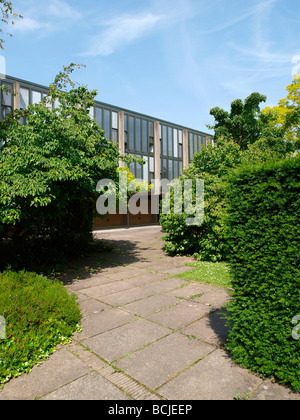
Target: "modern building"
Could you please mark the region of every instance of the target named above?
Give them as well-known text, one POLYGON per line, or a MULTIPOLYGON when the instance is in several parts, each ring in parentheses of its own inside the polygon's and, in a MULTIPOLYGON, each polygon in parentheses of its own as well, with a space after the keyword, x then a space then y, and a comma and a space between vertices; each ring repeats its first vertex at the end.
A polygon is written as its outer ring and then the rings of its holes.
MULTIPOLYGON (((105 136, 118 144, 121 154, 135 155, 145 160, 145 165, 131 163, 128 168, 137 178, 150 182, 154 179, 165 179, 172 180, 181 175, 183 170, 187 168, 192 159, 194 154, 213 141, 209 134, 143 114, 100 102, 96 101, 90 112, 91 116, 98 122, 105 132, 105 136)), ((26 109, 30 103, 38 103, 46 96, 48 91, 47 87, 11 77, 6 75, 1 81, 2 85, 8 87, 8 93, 2 90, 0 106, 0 118, 3 119, 13 109, 26 109)), ((129 215, 125 218, 120 215, 111 215, 104 219, 98 218, 95 222, 95 227, 146 224, 156 222, 157 218, 149 216, 148 218, 129 215)), ((58 105, 53 103, 54 108, 58 105)), ((120 162, 121 166, 125 164, 120 162)))

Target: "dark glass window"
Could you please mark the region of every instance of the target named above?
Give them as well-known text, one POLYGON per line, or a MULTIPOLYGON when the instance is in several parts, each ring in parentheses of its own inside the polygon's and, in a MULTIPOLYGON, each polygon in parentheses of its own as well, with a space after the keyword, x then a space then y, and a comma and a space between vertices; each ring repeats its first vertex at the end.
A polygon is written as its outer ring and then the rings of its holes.
POLYGON ((167 156, 167 128, 168 127, 164 126, 162 128, 162 152, 164 156, 167 156))
POLYGON ((167 179, 167 169, 168 171, 167 163, 167 159, 163 159, 162 170, 162 179, 167 179))
POLYGON ((149 152, 148 151, 148 122, 145 120, 143 120, 142 125, 142 151, 145 153, 149 152))
POLYGON ((142 148, 141 143, 141 120, 138 118, 136 118, 136 127, 135 133, 136 131, 136 151, 141 152, 142 148))
POLYGON ((102 108, 100 108, 96 107, 95 110, 95 119, 96 121, 100 126, 102 129, 102 108))
POLYGON ((129 116, 128 127, 129 146, 129 150, 132 151, 136 150, 135 149, 134 140, 134 117, 129 116))
POLYGON ((168 156, 173 157, 173 130, 170 126, 168 129, 168 156))
POLYGON ((11 112, 13 107, 12 90, 12 86, 7 84, 3 84, 3 85, 6 89, 1 91, 1 105, 2 103, 1 110, 1 119, 3 119, 11 112))
POLYGON ((104 115, 103 128, 105 132, 105 137, 108 139, 112 138, 111 137, 111 132, 110 134, 111 127, 110 118, 110 114, 111 114, 109 110, 105 109, 104 110, 104 115))

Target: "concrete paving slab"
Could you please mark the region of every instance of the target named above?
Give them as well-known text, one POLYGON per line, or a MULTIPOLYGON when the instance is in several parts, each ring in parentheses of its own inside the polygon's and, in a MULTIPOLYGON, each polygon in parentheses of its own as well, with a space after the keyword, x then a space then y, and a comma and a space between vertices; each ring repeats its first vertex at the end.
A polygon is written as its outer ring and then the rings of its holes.
POLYGON ((147 319, 158 323, 164 326, 177 330, 194 322, 205 316, 210 312, 210 308, 204 305, 194 302, 188 302, 184 301, 171 308, 169 308, 155 314, 148 316, 147 319))
POLYGON ((116 366, 122 369, 128 374, 151 389, 156 389, 176 375, 201 358, 213 351, 214 347, 200 342, 196 340, 192 340, 178 333, 174 333, 127 357, 116 362, 116 366))
POLYGON ((181 274, 186 272, 189 271, 195 270, 195 267, 184 266, 180 266, 174 267, 174 264, 173 267, 168 268, 162 271, 163 273, 167 273, 173 275, 181 274))
POLYGON ((171 333, 172 331, 143 319, 141 319, 126 325, 93 337, 82 342, 82 344, 92 350, 96 354, 109 362, 112 362, 130 353, 171 333))
POLYGON ((10 381, 0 393, 0 400, 33 400, 39 398, 48 393, 77 379, 82 376, 91 372, 91 368, 87 366, 80 360, 72 354, 66 348, 62 348, 56 352, 45 362, 39 366, 35 367, 29 375, 23 375, 10 381))
POLYGON ((90 288, 99 286, 107 284, 114 282, 114 280, 106 276, 99 275, 99 276, 92 277, 83 279, 77 279, 68 286, 69 289, 75 292, 83 290, 90 288))
POLYGON ((129 279, 133 278, 140 275, 140 270, 138 269, 127 269, 127 266, 124 270, 117 273, 109 273, 108 271, 107 276, 109 277, 113 280, 115 281, 129 279))
POLYGON ((118 327, 126 324, 136 319, 133 315, 129 313, 116 308, 111 308, 100 313, 83 319, 82 326, 82 332, 75 334, 75 338, 77 341, 81 341, 87 338, 91 337, 118 327))
POLYGON ((162 280, 167 278, 169 277, 164 274, 158 274, 150 271, 146 271, 143 275, 134 277, 135 278, 127 279, 126 278, 126 282, 133 287, 134 286, 143 286, 145 285, 154 283, 162 280))
MULTIPOLYGON (((195 296, 201 295, 201 296, 205 293, 207 293, 215 289, 212 285, 209 285, 197 283, 192 283, 168 293, 170 295, 181 298, 190 299, 195 296)), ((183 285, 184 279, 179 279, 183 285)))
POLYGON ((132 287, 125 281, 116 281, 111 283, 86 289, 80 290, 81 293, 95 299, 111 294, 116 293, 123 290, 129 289, 132 287))
POLYGON ((225 325, 226 321, 224 318, 225 311, 217 311, 212 313, 205 317, 200 320, 193 323, 187 327, 181 329, 181 333, 195 337, 210 344, 217 346, 224 344, 228 338, 229 332, 229 328, 225 325))
POLYGON ((102 302, 104 302, 110 305, 117 307, 131 303, 142 299, 151 296, 152 294, 151 290, 143 289, 145 288, 136 287, 128 290, 126 290, 116 293, 105 296, 100 298, 102 302))
POLYGON ((62 387, 42 398, 42 400, 72 400, 76 401, 95 400, 97 401, 102 400, 131 400, 131 398, 103 377, 95 372, 92 372, 62 387))
POLYGON ((82 313, 86 317, 98 314, 103 311, 110 308, 109 307, 109 306, 104 303, 94 299, 88 298, 79 303, 79 306, 82 313))
POLYGON ((161 295, 152 296, 141 301, 136 302, 128 304, 122 307, 122 309, 130 312, 133 314, 144 317, 146 316, 162 310, 165 308, 178 304, 180 300, 173 297, 161 294, 161 295))
POLYGON ((170 278, 155 283, 149 284, 145 286, 142 287, 143 290, 147 290, 151 292, 152 292, 152 294, 164 293, 174 290, 172 289, 176 289, 176 290, 182 286, 182 280, 175 278, 170 278))
POLYGON ((224 288, 217 288, 207 293, 203 294, 203 296, 195 298, 194 300, 202 304, 207 305, 214 309, 220 309, 226 305, 229 302, 230 298, 228 290, 224 288))
POLYGON ((293 392, 288 388, 280 385, 271 380, 265 380, 260 386, 251 396, 251 399, 255 400, 264 401, 274 401, 283 400, 287 401, 289 400, 300 401, 300 393, 293 392))
POLYGON ((165 385, 159 388, 158 391, 164 398, 171 400, 234 400, 237 394, 243 397, 248 393, 253 393, 258 387, 262 383, 262 379, 233 364, 230 359, 223 350, 217 349, 202 360, 175 378, 165 385))

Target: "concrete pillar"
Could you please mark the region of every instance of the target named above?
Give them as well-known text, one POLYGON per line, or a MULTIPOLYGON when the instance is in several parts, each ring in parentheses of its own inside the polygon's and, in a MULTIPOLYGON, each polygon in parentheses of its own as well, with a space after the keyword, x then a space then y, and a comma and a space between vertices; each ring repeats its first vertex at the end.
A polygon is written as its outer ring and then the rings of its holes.
POLYGON ((185 129, 183 131, 183 168, 184 170, 188 168, 189 164, 189 136, 188 131, 189 130, 185 129))
MULTIPOLYGON (((160 181, 161 177, 161 154, 160 133, 160 125, 159 121, 155 121, 154 124, 154 179, 160 181)), ((155 195, 159 195, 160 193, 160 187, 159 183, 156 183, 155 188, 155 195)))
MULTIPOLYGON (((125 153, 125 143, 124 124, 124 111, 119 111, 118 114, 118 133, 119 151, 121 155, 124 155, 125 153)), ((119 167, 125 167, 125 164, 120 158, 119 163, 119 167)))
POLYGON ((21 110, 20 109, 20 84, 19 82, 15 82, 13 86, 13 109, 21 110))

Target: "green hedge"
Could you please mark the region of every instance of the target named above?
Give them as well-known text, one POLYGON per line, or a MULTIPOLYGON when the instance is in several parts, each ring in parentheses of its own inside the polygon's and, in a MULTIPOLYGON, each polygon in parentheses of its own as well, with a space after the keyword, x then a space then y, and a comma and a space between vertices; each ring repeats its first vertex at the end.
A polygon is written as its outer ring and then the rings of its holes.
POLYGON ((295 316, 300 315, 300 278, 299 274, 300 260, 299 233, 300 205, 300 155, 285 160, 241 168, 230 177, 227 195, 226 238, 228 245, 228 257, 233 276, 233 299, 228 311, 231 329, 228 347, 237 363, 266 377, 275 377, 281 383, 289 384, 293 389, 300 391, 300 340, 295 340, 292 336, 292 331, 295 326, 292 321, 295 316))

